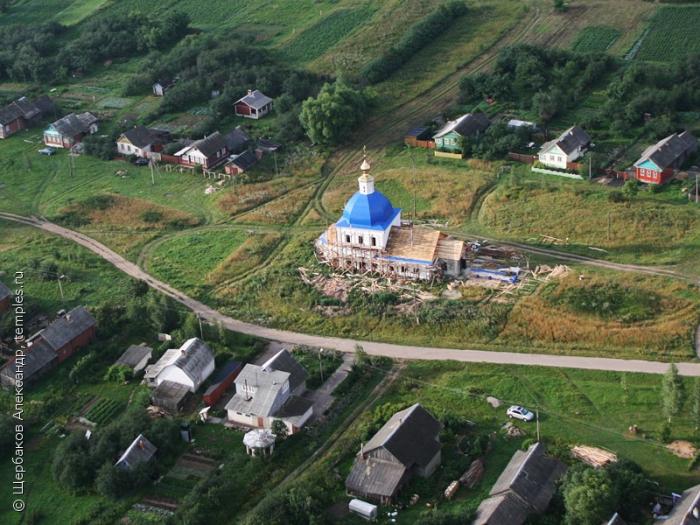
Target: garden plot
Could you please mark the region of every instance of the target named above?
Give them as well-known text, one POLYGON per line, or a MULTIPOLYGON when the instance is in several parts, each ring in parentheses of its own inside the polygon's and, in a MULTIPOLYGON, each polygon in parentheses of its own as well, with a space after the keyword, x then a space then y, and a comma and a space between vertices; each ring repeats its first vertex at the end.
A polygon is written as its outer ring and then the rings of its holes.
POLYGON ((651 21, 650 26, 640 43, 636 58, 640 60, 663 61, 670 61, 694 53, 700 52, 700 37, 697 29, 700 25, 700 6, 665 6, 658 9, 651 21))

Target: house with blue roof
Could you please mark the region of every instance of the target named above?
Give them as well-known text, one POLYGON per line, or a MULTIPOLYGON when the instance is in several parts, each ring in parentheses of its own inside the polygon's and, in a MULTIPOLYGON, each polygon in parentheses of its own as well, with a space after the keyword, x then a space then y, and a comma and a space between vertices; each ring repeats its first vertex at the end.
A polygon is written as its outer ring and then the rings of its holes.
POLYGON ((395 208, 387 197, 375 189, 374 177, 370 175, 370 164, 365 156, 360 169, 362 173, 358 180, 359 190, 347 201, 340 219, 326 230, 316 241, 317 252, 323 261, 335 268, 363 273, 371 272, 398 278, 417 280, 430 280, 436 277, 447 276, 458 277, 466 268, 466 246, 464 242, 450 237, 439 231, 423 227, 417 227, 408 221, 402 221, 400 208, 395 208))

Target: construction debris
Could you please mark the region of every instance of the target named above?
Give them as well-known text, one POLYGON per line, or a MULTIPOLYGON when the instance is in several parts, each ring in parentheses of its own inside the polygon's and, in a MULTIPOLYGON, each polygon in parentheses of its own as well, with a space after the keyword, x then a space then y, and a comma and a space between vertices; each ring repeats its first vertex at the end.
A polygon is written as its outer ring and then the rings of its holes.
POLYGON ((526 431, 515 425, 511 422, 507 422, 502 428, 507 436, 513 438, 522 437, 526 435, 526 431))
POLYGON ((595 468, 601 468, 611 463, 614 463, 618 461, 618 456, 614 453, 600 448, 584 445, 573 446, 571 451, 572 456, 589 465, 595 468))
POLYGON ((475 459, 470 465, 469 469, 459 478, 459 482, 463 485, 468 488, 473 488, 481 479, 485 471, 485 467, 484 463, 482 459, 475 459))
POLYGON ((535 268, 532 273, 535 278, 545 281, 549 281, 551 279, 560 279, 565 277, 572 271, 569 267, 565 265, 558 265, 554 267, 546 265, 540 265, 535 268))
POLYGON ((499 408, 502 404, 502 402, 498 399, 492 396, 488 396, 487 398, 486 396, 486 400, 489 405, 494 408, 499 408))
POLYGON ((667 445, 666 448, 672 453, 678 457, 685 459, 691 459, 695 457, 697 453, 697 448, 690 442, 683 440, 676 440, 667 445))

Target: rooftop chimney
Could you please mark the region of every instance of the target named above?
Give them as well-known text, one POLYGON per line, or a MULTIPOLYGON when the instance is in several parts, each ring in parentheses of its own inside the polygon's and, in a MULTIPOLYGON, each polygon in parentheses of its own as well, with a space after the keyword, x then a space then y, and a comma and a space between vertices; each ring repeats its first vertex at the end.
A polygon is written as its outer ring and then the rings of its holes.
POLYGON ((248 89, 247 92, 248 95, 251 95, 252 94, 252 90, 250 89, 248 89))

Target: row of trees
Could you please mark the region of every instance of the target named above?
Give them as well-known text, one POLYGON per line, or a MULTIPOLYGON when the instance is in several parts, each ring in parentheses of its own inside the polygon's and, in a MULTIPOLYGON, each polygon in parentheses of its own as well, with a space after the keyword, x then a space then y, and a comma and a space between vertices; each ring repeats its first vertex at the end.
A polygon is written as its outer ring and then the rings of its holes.
POLYGON ((417 52, 428 45, 437 37, 445 31, 454 23, 455 19, 466 14, 467 8, 463 1, 452 1, 439 7, 429 15, 418 22, 409 29, 398 43, 382 55, 368 63, 362 72, 362 77, 368 82, 372 84, 379 82, 387 78, 397 70, 417 52))
POLYGON ((67 39, 67 29, 58 23, 49 23, 38 26, 15 25, 0 28, 0 40, 3 44, 0 54, 0 79, 25 82, 43 82, 66 78, 71 75, 84 73, 102 61, 126 58, 171 46, 183 37, 189 30, 189 16, 176 10, 163 16, 149 17, 137 12, 118 17, 98 16, 82 24, 76 37, 58 45, 56 41, 67 39))

